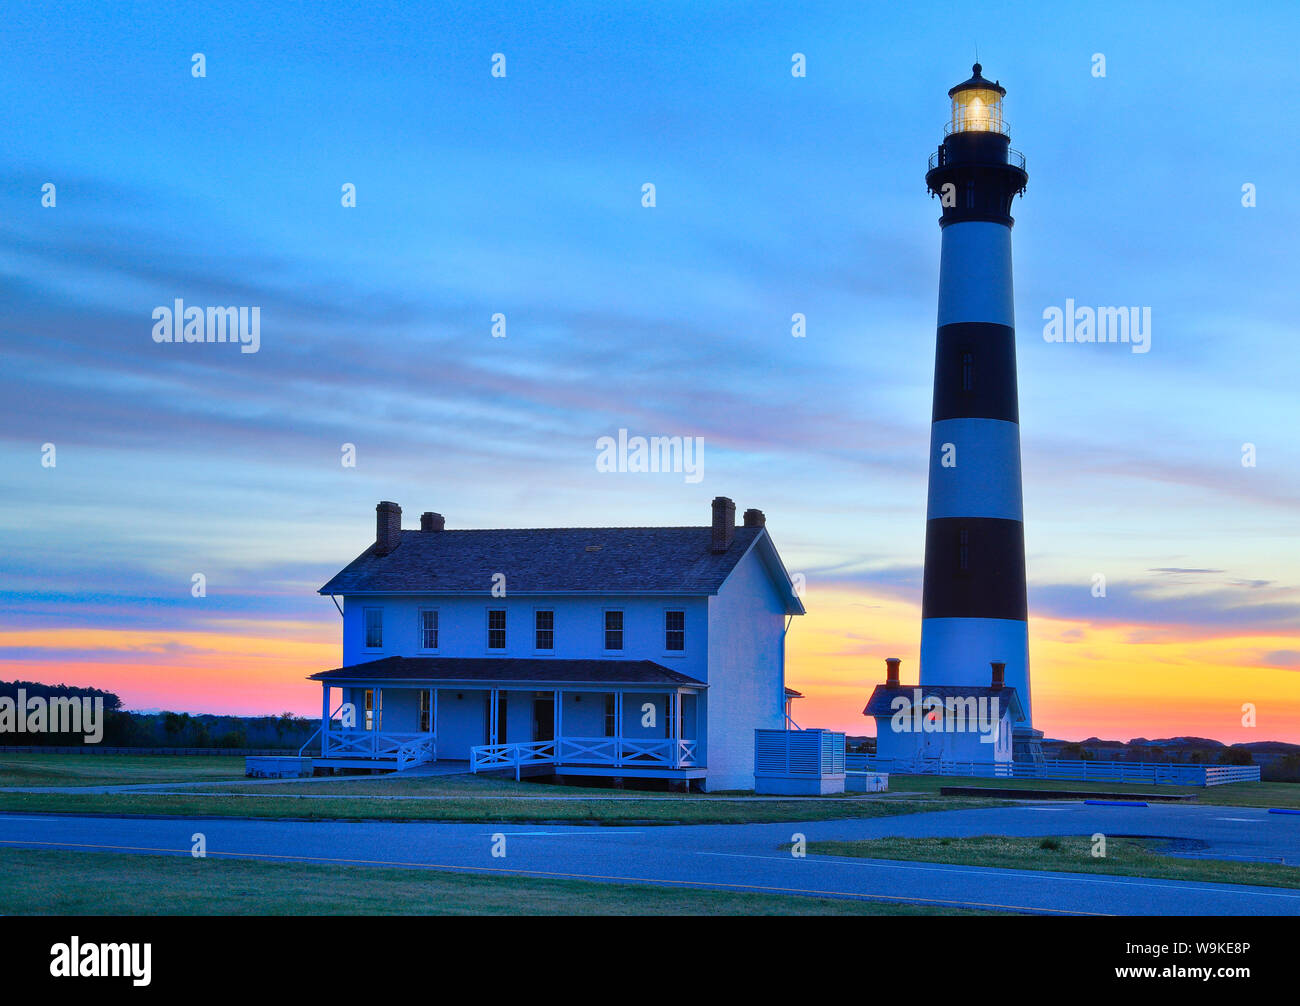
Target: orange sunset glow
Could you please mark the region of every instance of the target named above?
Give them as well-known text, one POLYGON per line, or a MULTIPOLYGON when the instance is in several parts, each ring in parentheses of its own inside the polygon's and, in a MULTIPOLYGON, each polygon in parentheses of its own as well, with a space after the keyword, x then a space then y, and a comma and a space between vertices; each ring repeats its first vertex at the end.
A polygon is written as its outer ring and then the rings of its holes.
MULTIPOLYGON (((1030 615, 1036 717, 1047 736, 1064 739, 1204 736, 1231 743, 1265 740, 1300 741, 1300 672, 1264 665, 1265 655, 1296 645, 1290 636, 1245 634, 1135 641, 1143 626, 1100 626, 1030 615), (1243 704, 1255 705, 1255 727, 1243 726, 1243 704)), ((304 679, 310 674, 339 664, 337 614, 333 621, 231 622, 207 631, 164 633, 143 630, 67 629, 51 634, 35 630, 0 631, 0 646, 42 651, 30 659, 6 661, 9 677, 52 682, 90 682, 119 694, 128 708, 260 715, 288 710, 307 716, 318 715, 319 690, 304 679), (58 659, 59 652, 98 650, 97 660, 58 659)), ((796 721, 865 736, 875 733, 870 721, 859 714, 866 697, 884 675, 884 656, 901 656, 903 683, 916 681, 919 609, 897 600, 829 586, 805 596, 809 614, 795 621, 788 636, 787 683, 806 695, 793 706, 796 721)))

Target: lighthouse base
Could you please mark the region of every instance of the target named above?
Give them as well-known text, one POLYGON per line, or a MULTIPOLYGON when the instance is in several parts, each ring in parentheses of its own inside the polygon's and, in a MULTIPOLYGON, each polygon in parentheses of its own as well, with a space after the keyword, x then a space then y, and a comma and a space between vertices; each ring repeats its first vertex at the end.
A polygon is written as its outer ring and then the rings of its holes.
POLYGON ((1029 727, 1016 727, 1013 732, 1013 742, 1012 761, 1019 763, 1043 764, 1046 760, 1042 747, 1043 732, 1029 727))

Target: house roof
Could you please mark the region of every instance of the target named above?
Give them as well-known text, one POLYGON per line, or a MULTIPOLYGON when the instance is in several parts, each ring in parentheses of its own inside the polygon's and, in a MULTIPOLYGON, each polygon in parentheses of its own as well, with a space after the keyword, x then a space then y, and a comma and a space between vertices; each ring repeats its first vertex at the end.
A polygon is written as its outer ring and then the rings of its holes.
POLYGON ((425 681, 550 684, 615 684, 687 686, 697 688, 707 687, 704 682, 648 660, 567 659, 549 658, 393 657, 315 673, 309 679, 325 681, 425 681))
POLYGON ((787 614, 804 613, 802 605, 763 527, 736 526, 731 548, 719 554, 711 550, 711 527, 634 527, 403 531, 396 549, 381 556, 373 544, 319 589, 321 594, 464 593, 487 595, 495 584, 494 575, 503 574, 511 595, 573 593, 610 594, 715 594, 744 555, 761 540, 761 558, 786 600, 787 614))
POLYGON ((787 686, 784 689, 785 698, 800 698, 804 697, 802 693, 787 686))
POLYGON ((1000 708, 1007 711, 1014 722, 1025 719, 1022 707, 1015 688, 1006 686, 996 689, 990 686, 936 685, 921 686, 913 685, 876 685, 862 714, 868 716, 894 716, 895 710, 890 706, 897 696, 905 697, 909 702, 916 701, 915 694, 920 690, 922 702, 932 697, 942 700, 998 697, 1000 708))

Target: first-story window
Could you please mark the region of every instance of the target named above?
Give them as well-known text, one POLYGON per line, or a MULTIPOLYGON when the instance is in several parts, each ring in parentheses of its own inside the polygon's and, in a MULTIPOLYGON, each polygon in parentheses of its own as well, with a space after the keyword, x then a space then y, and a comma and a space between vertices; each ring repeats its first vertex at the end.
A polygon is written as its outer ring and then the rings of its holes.
POLYGON ((969 534, 967 529, 960 529, 959 534, 958 557, 958 562, 959 570, 963 572, 968 571, 969 567, 969 534))
POLYGON ((432 728, 431 723, 432 705, 431 700, 431 693, 426 689, 421 689, 419 693, 420 698, 419 715, 419 730, 422 732, 430 732, 432 728))
POLYGON ((605 695, 604 722, 604 737, 611 737, 617 736, 617 720, 616 711, 617 707, 616 702, 616 696, 612 694, 605 695))
POLYGON ((670 610, 665 612, 665 651, 684 651, 684 610, 670 610))
POLYGON ((624 613, 620 610, 609 610, 604 613, 604 632, 605 636, 604 649, 609 650, 623 650, 624 613))
POLYGON ((535 649, 540 650, 552 650, 554 646, 554 612, 550 610, 536 610, 535 615, 535 649))
POLYGON ((365 620, 364 624, 365 634, 365 649, 382 649, 382 608, 366 608, 364 612, 365 620))
POLYGON ((506 611, 502 609, 489 609, 488 614, 488 649, 506 649, 506 611))
POLYGON ((364 730, 369 731, 376 729, 381 715, 377 699, 376 691, 372 689, 364 689, 364 730))
POLYGON ((961 390, 964 392, 969 392, 973 390, 973 353, 968 351, 963 351, 961 361, 961 390))
POLYGON ((439 614, 437 610, 421 610, 420 615, 421 648, 427 650, 437 650, 439 643, 439 614))

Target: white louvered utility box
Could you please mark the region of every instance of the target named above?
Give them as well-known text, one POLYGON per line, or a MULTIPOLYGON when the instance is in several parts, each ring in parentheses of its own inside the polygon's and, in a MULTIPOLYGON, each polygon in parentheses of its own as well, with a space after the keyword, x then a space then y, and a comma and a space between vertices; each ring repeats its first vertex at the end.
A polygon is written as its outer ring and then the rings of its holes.
POLYGON ((818 729, 800 730, 755 729, 755 791, 760 794, 811 795, 842 793, 845 787, 845 734, 818 729))

